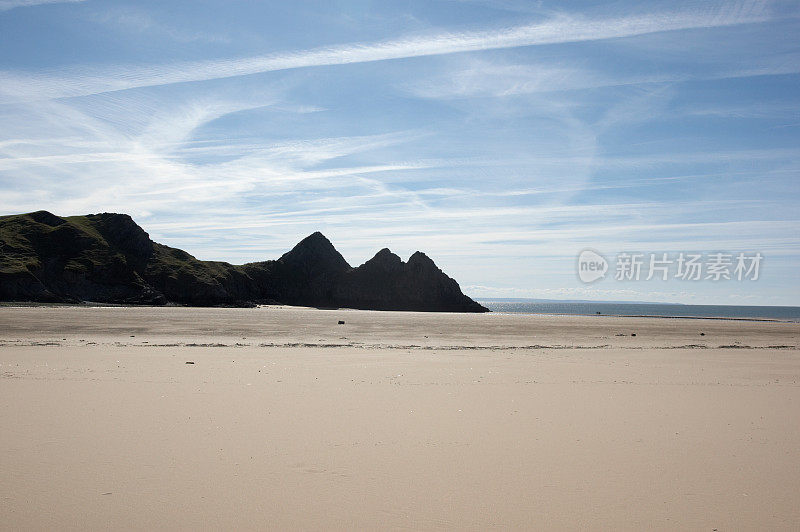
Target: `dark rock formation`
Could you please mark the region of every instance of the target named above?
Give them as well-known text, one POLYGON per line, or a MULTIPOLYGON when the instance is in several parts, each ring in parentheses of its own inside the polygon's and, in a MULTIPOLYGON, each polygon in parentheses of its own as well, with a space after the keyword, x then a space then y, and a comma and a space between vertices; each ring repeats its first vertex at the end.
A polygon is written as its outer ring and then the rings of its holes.
POLYGON ((237 266, 222 262, 200 261, 184 251, 152 242, 148 234, 127 215, 107 213, 62 218, 45 211, 0 217, 0 301, 78 302, 83 301, 134 304, 164 304, 249 306, 261 303, 276 303, 325 307, 347 307, 360 309, 483 312, 487 310, 463 294, 455 281, 446 275, 424 254, 416 252, 405 262, 385 248, 360 267, 352 268, 325 236, 317 232, 304 239, 278 260, 252 263, 237 266))
POLYGON ((385 248, 364 264, 345 273, 334 288, 333 297, 341 306, 385 310, 419 310, 465 312, 482 312, 486 309, 463 294, 455 280, 444 274, 424 253, 416 252, 405 263, 396 255, 385 248))

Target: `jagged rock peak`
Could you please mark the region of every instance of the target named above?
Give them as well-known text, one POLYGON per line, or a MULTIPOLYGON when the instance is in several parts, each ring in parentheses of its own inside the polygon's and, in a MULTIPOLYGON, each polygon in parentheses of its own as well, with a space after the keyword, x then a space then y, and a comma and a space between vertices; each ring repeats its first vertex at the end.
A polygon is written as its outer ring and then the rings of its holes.
POLYGON ((302 240, 291 250, 282 256, 279 260, 286 264, 314 265, 321 270, 333 272, 345 271, 351 268, 343 257, 335 248, 331 242, 321 232, 317 231, 302 240))
POLYGON ((315 231, 307 237, 300 242, 307 241, 311 241, 311 242, 315 241, 326 242, 332 245, 327 237, 319 231, 315 231))
POLYGON ((383 248, 370 260, 380 262, 389 262, 393 263, 402 262, 401 258, 390 250, 389 248, 383 248))
POLYGON ((417 251, 411 255, 408 261, 408 265, 417 265, 423 267, 432 267, 438 270, 438 268, 435 264, 433 260, 425 254, 419 251, 417 251))
POLYGON ((369 270, 393 271, 403 268, 404 264, 400 257, 387 248, 383 248, 359 268, 369 270))

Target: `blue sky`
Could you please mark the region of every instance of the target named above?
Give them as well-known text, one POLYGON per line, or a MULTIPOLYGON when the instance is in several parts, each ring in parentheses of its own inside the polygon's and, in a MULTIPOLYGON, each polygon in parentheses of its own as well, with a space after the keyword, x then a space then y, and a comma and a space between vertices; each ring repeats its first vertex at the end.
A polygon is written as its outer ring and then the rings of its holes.
POLYGON ((198 257, 239 263, 277 257, 310 232, 322 230, 354 266, 386 246, 405 258, 418 249, 425 251, 472 297, 669 301, 687 303, 800 305, 800 4, 793 2, 539 2, 512 0, 273 2, 235 1, 156 2, 0 0, 0 214, 46 209, 62 215, 109 211, 130 213, 157 241, 183 248, 198 257), (616 281, 612 275, 588 285, 576 277, 576 256, 584 248, 596 249, 612 262, 618 253, 759 252, 764 256, 758 281, 616 281))

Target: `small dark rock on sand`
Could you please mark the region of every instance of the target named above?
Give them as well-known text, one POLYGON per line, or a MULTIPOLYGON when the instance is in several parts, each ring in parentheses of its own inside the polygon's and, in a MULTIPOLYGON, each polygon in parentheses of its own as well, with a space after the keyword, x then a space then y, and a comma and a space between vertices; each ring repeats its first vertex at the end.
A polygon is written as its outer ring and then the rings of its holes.
POLYGON ((339 320, 338 323, 340 325, 345 324, 345 321, 343 320, 339 320))

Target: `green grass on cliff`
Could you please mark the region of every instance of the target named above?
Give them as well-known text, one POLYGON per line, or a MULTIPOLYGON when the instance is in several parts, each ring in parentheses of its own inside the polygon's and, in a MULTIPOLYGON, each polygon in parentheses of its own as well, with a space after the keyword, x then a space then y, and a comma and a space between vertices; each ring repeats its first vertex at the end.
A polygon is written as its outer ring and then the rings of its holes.
MULTIPOLYGON (((11 274, 37 271, 42 267, 41 258, 58 256, 62 259, 65 269, 77 272, 82 272, 125 261, 125 257, 110 245, 98 228, 96 220, 91 216, 80 216, 58 217, 45 211, 0 217, 0 273, 11 274)), ((223 262, 201 261, 182 250, 154 243, 153 255, 149 261, 148 270, 175 278, 190 276, 201 282, 213 282, 226 277, 236 267, 223 262)))
POLYGON ((39 259, 35 249, 28 237, 32 231, 44 231, 52 228, 45 226, 41 229, 32 227, 36 222, 26 215, 0 216, 0 272, 10 274, 21 273, 33 270, 40 266, 39 259))
POLYGON ((197 259, 185 251, 160 244, 154 243, 154 256, 149 267, 152 270, 168 271, 170 276, 176 278, 183 275, 189 275, 203 282, 209 283, 226 277, 236 267, 224 262, 202 261, 197 259))
POLYGON ((61 218, 44 211, 32 213, 4 216, 0 216, 0 273, 13 274, 36 271, 42 267, 41 258, 46 257, 51 258, 55 256, 62 258, 66 269, 78 272, 85 271, 108 264, 110 260, 125 259, 113 250, 93 224, 86 216, 73 216, 61 218))
POLYGON ((108 246, 108 244, 104 238, 89 219, 85 216, 71 216, 62 218, 65 220, 72 226, 97 240, 99 245, 108 246))
MULTIPOLYGON (((11 274, 37 271, 42 266, 40 258, 58 256, 63 257, 65 269, 79 272, 99 268, 112 262, 124 261, 125 257, 110 246, 99 230, 94 220, 88 216, 58 217, 44 211, 0 217, 0 273, 11 274)), ((181 250, 154 243, 151 268, 175 277, 189 275, 208 282, 225 277, 232 267, 226 263, 201 261, 181 250)))

